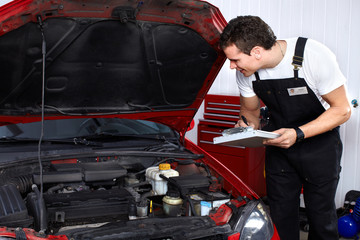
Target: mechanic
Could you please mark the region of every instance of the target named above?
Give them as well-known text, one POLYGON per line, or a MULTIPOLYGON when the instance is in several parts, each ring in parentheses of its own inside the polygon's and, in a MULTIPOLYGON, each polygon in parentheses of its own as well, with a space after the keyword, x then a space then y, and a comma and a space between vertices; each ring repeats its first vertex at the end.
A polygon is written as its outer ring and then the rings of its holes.
POLYGON ((220 45, 230 62, 230 69, 236 69, 236 77, 240 92, 241 110, 240 119, 235 126, 259 128, 260 108, 260 99, 266 105, 269 111, 269 123, 263 130, 273 131, 282 135, 274 139, 263 140, 266 147, 266 157, 265 164, 267 193, 271 216, 282 240, 299 240, 299 219, 300 195, 303 188, 306 213, 309 223, 309 240, 329 240, 338 239, 336 206, 334 200, 341 168, 340 163, 342 152, 342 144, 339 134, 339 125, 347 121, 351 114, 350 104, 347 97, 345 85, 346 80, 339 68, 334 54, 325 46, 315 40, 303 38, 294 38, 282 40, 278 40, 269 26, 261 18, 254 16, 240 16, 231 20, 222 33, 220 40, 220 45))

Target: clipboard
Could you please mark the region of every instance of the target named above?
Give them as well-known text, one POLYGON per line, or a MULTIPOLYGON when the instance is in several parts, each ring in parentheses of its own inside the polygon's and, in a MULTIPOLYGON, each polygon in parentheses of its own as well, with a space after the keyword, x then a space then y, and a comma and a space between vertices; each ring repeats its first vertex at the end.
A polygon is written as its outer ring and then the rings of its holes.
POLYGON ((262 142, 263 142, 264 139, 272 139, 276 138, 280 136, 280 134, 278 134, 271 132, 259 130, 255 130, 251 127, 240 127, 236 128, 233 128, 227 129, 222 132, 222 136, 217 137, 213 138, 213 143, 216 144, 226 145, 233 146, 256 147, 260 147, 264 146, 262 142))

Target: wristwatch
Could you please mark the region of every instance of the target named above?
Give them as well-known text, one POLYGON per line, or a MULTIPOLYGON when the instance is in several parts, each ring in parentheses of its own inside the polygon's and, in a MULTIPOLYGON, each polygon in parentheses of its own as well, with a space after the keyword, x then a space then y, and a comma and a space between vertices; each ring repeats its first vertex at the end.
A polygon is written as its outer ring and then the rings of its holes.
POLYGON ((297 137, 296 138, 296 142, 300 142, 300 141, 304 140, 304 132, 298 127, 293 128, 295 129, 297 137))

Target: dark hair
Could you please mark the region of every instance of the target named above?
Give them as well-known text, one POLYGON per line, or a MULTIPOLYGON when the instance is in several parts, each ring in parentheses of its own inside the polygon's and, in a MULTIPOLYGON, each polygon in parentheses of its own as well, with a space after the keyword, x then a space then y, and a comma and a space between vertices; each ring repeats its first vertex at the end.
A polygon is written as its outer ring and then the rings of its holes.
POLYGON ((231 44, 235 44, 238 49, 244 53, 249 55, 254 46, 261 46, 267 50, 271 48, 275 43, 277 39, 269 25, 265 23, 262 19, 256 16, 239 16, 229 21, 228 25, 224 28, 223 32, 220 37, 220 47, 223 49, 231 45, 231 44))

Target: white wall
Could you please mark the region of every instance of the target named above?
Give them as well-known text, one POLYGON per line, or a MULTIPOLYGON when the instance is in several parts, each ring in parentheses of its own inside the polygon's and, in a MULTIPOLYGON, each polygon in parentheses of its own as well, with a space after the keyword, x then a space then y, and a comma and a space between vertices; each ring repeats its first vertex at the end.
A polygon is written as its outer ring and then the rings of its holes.
MULTIPOLYGON (((271 26, 278 39, 291 37, 302 36, 315 39, 327 45, 336 55, 341 69, 348 80, 348 93, 350 101, 354 99, 360 102, 360 9, 360 0, 207 0, 211 3, 219 8, 227 21, 239 15, 256 15, 260 17, 271 26)), ((344 151, 342 161, 342 170, 336 198, 337 207, 342 207, 345 195, 350 190, 355 190, 360 191, 360 139, 359 135, 360 125, 360 106, 356 108, 352 108, 353 112, 350 120, 341 127, 341 135, 344 145, 344 151)), ((229 62, 227 61, 222 69, 209 93, 214 94, 239 95, 235 81, 235 72, 229 69, 229 62)), ((191 131, 187 133, 187 137, 196 143, 197 141, 197 127, 191 131)), ((203 107, 201 107, 198 112, 195 118, 196 126, 203 113, 203 107)))
POLYGON ((12 0, 0 0, 0 6, 4 5, 12 0))

